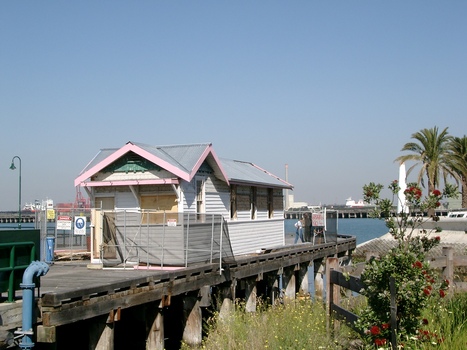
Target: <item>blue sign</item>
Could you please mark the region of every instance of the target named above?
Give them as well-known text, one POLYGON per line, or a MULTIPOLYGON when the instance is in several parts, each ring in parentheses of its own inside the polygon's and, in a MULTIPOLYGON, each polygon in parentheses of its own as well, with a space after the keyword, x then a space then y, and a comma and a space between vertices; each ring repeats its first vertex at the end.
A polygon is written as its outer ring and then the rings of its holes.
POLYGON ((80 216, 76 217, 75 216, 74 234, 77 235, 85 235, 86 233, 86 217, 80 216))

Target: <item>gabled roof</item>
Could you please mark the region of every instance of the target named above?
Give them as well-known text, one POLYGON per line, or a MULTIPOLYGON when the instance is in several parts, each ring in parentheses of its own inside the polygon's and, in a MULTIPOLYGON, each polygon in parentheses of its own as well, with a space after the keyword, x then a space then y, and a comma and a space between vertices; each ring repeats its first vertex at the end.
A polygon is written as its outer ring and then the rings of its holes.
MULTIPOLYGON (((99 153, 92 159, 75 180, 75 186, 82 185, 92 185, 92 182, 88 181, 91 177, 129 152, 132 152, 155 164, 173 174, 175 178, 170 181, 166 179, 158 180, 134 181, 124 181, 117 184, 154 184, 158 181, 163 181, 160 183, 178 183, 177 177, 190 182, 196 174, 196 173, 205 160, 213 170, 216 177, 224 181, 229 184, 231 181, 238 184, 252 184, 284 188, 292 188, 292 186, 286 182, 251 163, 224 159, 220 160, 215 153, 211 143, 165 146, 153 146, 141 143, 127 142, 127 144, 121 148, 109 148, 101 149, 99 153)), ((103 183, 95 183, 94 185, 106 185, 103 183)))

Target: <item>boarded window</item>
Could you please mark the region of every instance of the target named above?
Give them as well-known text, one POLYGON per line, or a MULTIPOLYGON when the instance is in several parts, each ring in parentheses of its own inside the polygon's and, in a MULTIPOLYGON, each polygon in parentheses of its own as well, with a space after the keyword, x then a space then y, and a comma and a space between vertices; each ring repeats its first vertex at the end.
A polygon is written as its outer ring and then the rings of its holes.
POLYGON ((171 219, 177 219, 178 208, 178 204, 176 196, 171 194, 167 194, 165 195, 143 196, 141 198, 141 208, 143 211, 143 223, 154 223, 163 224, 164 220, 171 219), (163 216, 164 211, 167 215, 163 216))

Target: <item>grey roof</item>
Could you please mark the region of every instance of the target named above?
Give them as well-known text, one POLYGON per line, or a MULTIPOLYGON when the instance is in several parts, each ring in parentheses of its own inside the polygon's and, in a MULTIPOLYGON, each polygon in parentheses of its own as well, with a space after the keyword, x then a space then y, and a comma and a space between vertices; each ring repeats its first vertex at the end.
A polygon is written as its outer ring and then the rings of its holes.
POLYGON ((211 146, 211 143, 206 143, 183 145, 159 146, 154 146, 138 143, 132 143, 135 145, 143 149, 157 157, 186 172, 190 172, 199 160, 206 148, 211 146))
MULTIPOLYGON (((274 175, 249 162, 219 158, 220 164, 217 164, 212 156, 208 156, 206 160, 214 170, 216 176, 221 177, 221 167, 229 181, 236 184, 251 184, 282 188, 293 188, 293 186, 274 175)), ((213 147, 211 143, 205 143, 181 145, 161 146, 154 146, 142 143, 128 142, 177 168, 186 173, 191 173, 198 162, 209 147, 213 147)), ((101 162, 120 149, 118 148, 104 148, 92 159, 81 173, 82 174, 101 162)))
POLYGON ((233 160, 221 158, 220 160, 225 171, 231 183, 242 184, 253 184, 293 189, 293 186, 284 181, 272 174, 264 170, 252 163, 243 161, 233 160))

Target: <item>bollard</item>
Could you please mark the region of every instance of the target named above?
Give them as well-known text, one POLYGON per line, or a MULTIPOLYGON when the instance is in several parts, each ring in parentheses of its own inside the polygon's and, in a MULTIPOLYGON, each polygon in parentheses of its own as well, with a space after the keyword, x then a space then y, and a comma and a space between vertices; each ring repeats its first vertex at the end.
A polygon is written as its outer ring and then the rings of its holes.
POLYGON ((46 255, 45 262, 51 264, 53 264, 54 258, 54 254, 55 238, 53 237, 47 237, 46 240, 46 255))

